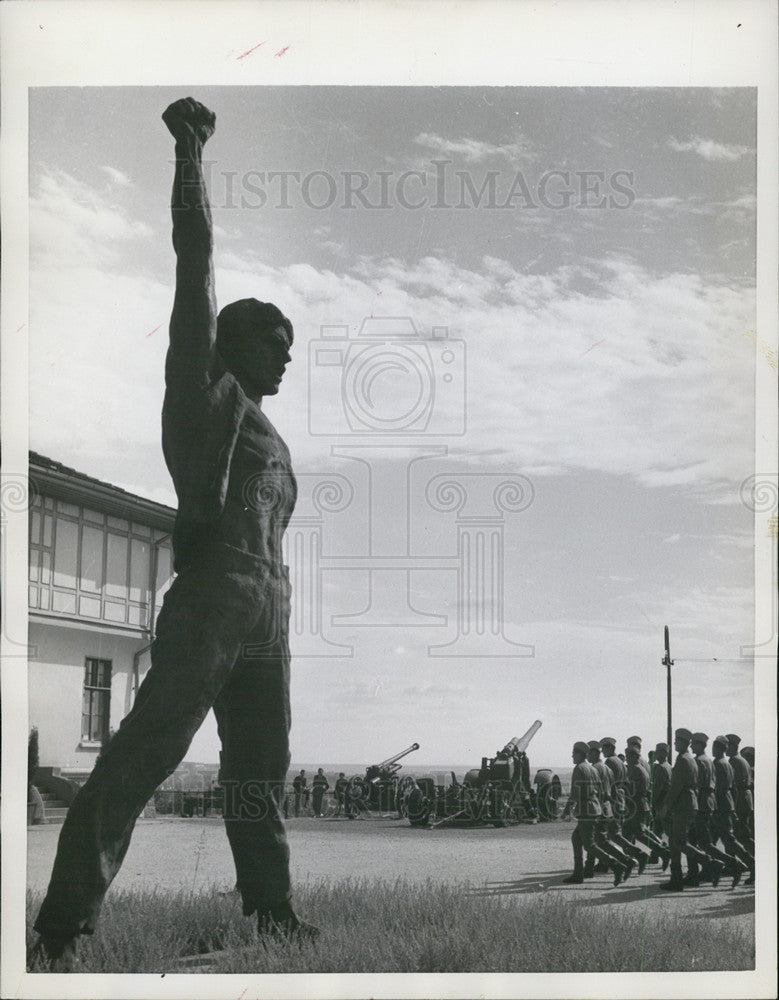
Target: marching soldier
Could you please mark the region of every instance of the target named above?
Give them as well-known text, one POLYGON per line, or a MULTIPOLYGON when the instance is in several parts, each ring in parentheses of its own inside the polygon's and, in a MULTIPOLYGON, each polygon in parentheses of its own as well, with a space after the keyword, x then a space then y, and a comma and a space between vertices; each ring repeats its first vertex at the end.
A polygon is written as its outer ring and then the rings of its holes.
POLYGON ((752 774, 750 766, 746 760, 739 752, 740 737, 734 734, 727 734, 728 743, 726 752, 733 770, 734 778, 734 784, 733 788, 735 812, 734 827, 734 833, 736 837, 750 852, 754 853, 753 824, 752 774))
MULTIPOLYGON (((587 760, 597 772, 599 777, 599 786, 598 791, 602 814, 595 826, 595 842, 611 859, 621 865, 625 870, 624 881, 628 878, 636 863, 624 853, 609 837, 613 824, 613 774, 602 759, 600 741, 594 740, 588 742, 587 760)), ((584 870, 584 878, 590 878, 596 871, 601 872, 608 871, 608 865, 602 861, 596 866, 593 854, 588 852, 584 870)))
POLYGON ((567 884, 581 884, 584 880, 584 864, 583 853, 585 849, 613 869, 615 887, 627 876, 622 865, 610 858, 595 841, 595 830, 596 822, 602 813, 598 795, 599 778, 598 773, 592 765, 587 762, 588 744, 580 741, 574 744, 572 752, 574 768, 571 780, 571 791, 563 813, 563 820, 574 812, 577 818, 577 824, 571 836, 574 858, 574 868, 572 874, 563 881, 567 884))
POLYGON ((638 764, 646 774, 647 778, 651 780, 651 769, 648 761, 641 756, 642 744, 641 736, 630 736, 626 742, 626 753, 625 751, 626 761, 629 756, 628 751, 632 748, 636 748, 638 753, 638 764))
POLYGON ((751 808, 749 822, 749 827, 753 844, 754 842, 754 777, 755 755, 754 747, 742 747, 739 754, 746 760, 750 768, 750 781, 749 790, 751 794, 751 808))
POLYGON ((650 811, 650 777, 641 765, 639 750, 635 743, 628 747, 627 760, 628 795, 628 815, 623 826, 623 832, 627 839, 641 844, 649 850, 651 858, 663 857, 666 861, 670 860, 670 851, 658 836, 649 829, 650 811))
POLYGON ((675 732, 675 749, 678 754, 672 770, 671 784, 659 815, 664 820, 667 816, 670 823, 669 836, 671 879, 660 887, 668 891, 682 891, 685 887, 683 876, 681 858, 682 853, 686 854, 689 864, 694 858, 701 866, 700 880, 709 881, 716 887, 723 868, 722 864, 713 860, 689 843, 689 832, 695 821, 697 810, 698 771, 696 762, 689 749, 693 733, 689 729, 681 728, 675 732))
MULTIPOLYGON (((669 749, 667 743, 657 743, 655 749, 655 755, 652 767, 652 775, 650 789, 650 805, 652 816, 652 831, 661 839, 665 828, 659 813, 670 786, 672 771, 668 758, 669 749)), ((663 860, 663 871, 667 867, 669 855, 663 860)), ((650 861, 657 861, 658 854, 654 851, 650 861)))
POLYGON ((754 857, 736 838, 733 831, 734 801, 732 792, 734 779, 733 769, 726 755, 728 740, 727 736, 717 736, 713 742, 715 790, 715 807, 712 817, 711 833, 714 846, 721 840, 729 859, 729 866, 733 873, 733 887, 737 886, 739 879, 735 876, 747 869, 751 872, 750 877, 744 884, 754 884, 754 857))
MULTIPOLYGON (((712 845, 710 828, 711 818, 715 805, 715 785, 713 761, 706 753, 706 747, 708 743, 708 736, 701 732, 692 734, 691 749, 696 761, 698 774, 697 796, 698 808, 693 826, 693 839, 696 846, 708 855, 712 855, 712 845)), ((698 861, 694 857, 689 861, 687 874, 684 879, 685 886, 696 886, 700 884, 698 861)))
POLYGON ((609 769, 613 777, 612 790, 612 802, 614 815, 609 825, 609 839, 638 864, 638 873, 642 875, 648 859, 646 854, 635 846, 623 833, 623 828, 627 812, 626 794, 627 778, 627 770, 626 765, 620 756, 616 754, 616 740, 612 738, 605 738, 600 741, 605 759, 604 763, 609 769))

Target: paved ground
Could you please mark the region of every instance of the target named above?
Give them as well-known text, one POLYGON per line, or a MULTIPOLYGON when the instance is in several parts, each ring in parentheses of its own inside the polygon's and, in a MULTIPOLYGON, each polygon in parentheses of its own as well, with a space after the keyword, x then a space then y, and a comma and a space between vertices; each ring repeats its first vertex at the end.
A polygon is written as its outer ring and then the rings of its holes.
MULTIPOLYGON (((728 879, 715 890, 710 886, 670 896, 657 888, 665 879, 658 866, 650 866, 641 879, 634 876, 626 884, 614 889, 609 875, 600 875, 580 886, 564 886, 561 879, 571 870, 570 823, 524 825, 508 828, 413 829, 404 821, 375 818, 361 820, 300 818, 287 821, 295 883, 323 878, 362 877, 393 879, 401 875, 415 881, 469 882, 477 892, 511 895, 547 891, 569 895, 572 901, 593 905, 644 906, 647 912, 677 912, 744 920, 754 913, 754 890, 744 886, 731 891, 728 879)), ((158 887, 170 890, 231 888, 235 872, 220 819, 163 818, 139 821, 123 867, 114 883, 115 888, 158 887)), ((43 826, 28 828, 28 883, 31 889, 44 890, 53 860, 60 827, 43 826)))

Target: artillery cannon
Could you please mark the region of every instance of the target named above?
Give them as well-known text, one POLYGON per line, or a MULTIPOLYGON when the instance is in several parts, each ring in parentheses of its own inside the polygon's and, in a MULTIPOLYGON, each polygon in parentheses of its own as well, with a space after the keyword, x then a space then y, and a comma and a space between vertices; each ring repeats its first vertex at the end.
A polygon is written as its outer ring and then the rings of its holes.
POLYGON ((404 807, 406 795, 414 785, 414 779, 409 776, 399 779, 398 774, 402 766, 399 762, 402 758, 419 749, 419 743, 413 743, 404 750, 378 763, 366 768, 365 776, 355 776, 349 779, 347 791, 347 799, 352 811, 370 811, 391 812, 397 809, 400 816, 406 816, 404 807))
POLYGON ((432 777, 419 777, 405 795, 405 810, 412 826, 427 826, 432 819, 434 827, 448 821, 475 825, 481 823, 500 827, 524 821, 536 822, 537 814, 531 791, 529 762, 525 750, 542 723, 537 719, 523 736, 513 738, 492 757, 483 757, 479 768, 470 769, 460 783, 452 771, 450 785, 437 785, 432 777))

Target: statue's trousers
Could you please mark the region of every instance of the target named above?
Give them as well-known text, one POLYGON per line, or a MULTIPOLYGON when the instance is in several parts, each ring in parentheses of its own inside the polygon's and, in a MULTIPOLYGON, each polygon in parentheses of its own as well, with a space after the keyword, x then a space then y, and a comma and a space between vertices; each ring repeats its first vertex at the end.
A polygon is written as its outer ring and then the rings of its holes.
MULTIPOLYGON (((289 765, 289 729, 290 725, 288 632, 290 588, 287 568, 221 543, 205 545, 187 560, 164 599, 151 652, 151 664, 132 707, 69 809, 61 834, 49 888, 34 928, 47 936, 92 933, 104 897, 127 851, 136 820, 160 783, 176 769, 211 706, 215 710, 222 747, 221 780, 225 789, 225 822, 246 915, 290 899, 289 853, 278 803, 289 765)), ((191 858, 178 860, 183 882, 191 858)))

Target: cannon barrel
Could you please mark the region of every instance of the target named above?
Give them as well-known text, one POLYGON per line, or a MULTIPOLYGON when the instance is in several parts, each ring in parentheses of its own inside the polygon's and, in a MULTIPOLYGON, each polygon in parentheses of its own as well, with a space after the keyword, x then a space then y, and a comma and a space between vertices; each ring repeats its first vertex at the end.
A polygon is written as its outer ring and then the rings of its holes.
POLYGON ((414 743, 404 750, 390 757, 376 765, 379 768, 389 768, 399 760, 409 754, 419 749, 419 743, 414 743))
POLYGON ((542 724, 540 720, 536 720, 522 737, 515 737, 510 740, 499 753, 498 756, 505 758, 513 756, 521 752, 524 752, 534 736, 542 724))

